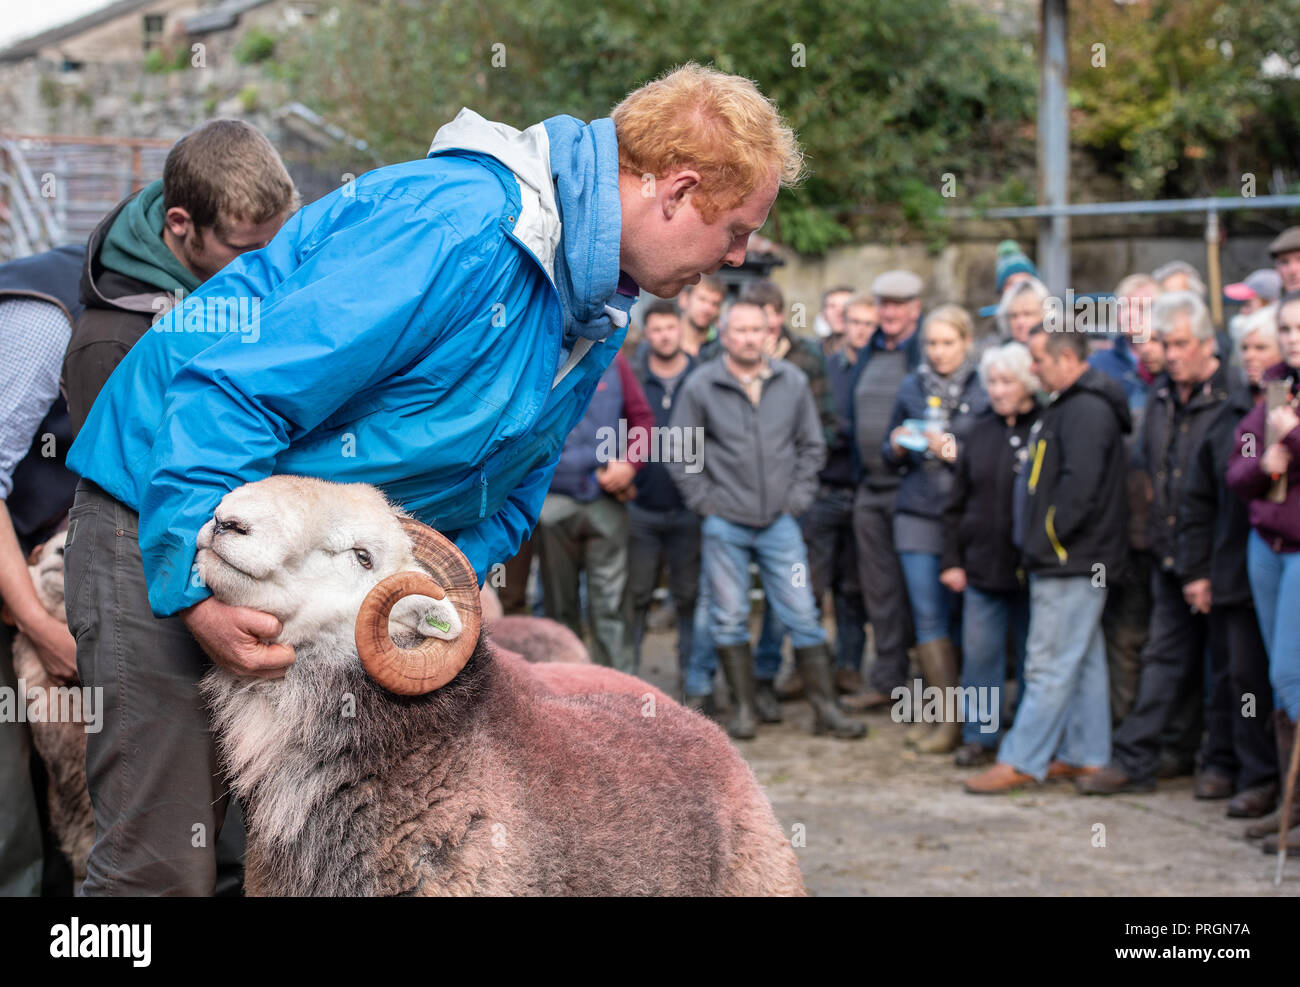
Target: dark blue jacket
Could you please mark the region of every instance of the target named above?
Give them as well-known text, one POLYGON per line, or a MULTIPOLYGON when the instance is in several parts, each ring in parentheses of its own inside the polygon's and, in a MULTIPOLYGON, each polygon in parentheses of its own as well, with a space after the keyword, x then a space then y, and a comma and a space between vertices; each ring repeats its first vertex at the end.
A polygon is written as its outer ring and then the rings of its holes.
POLYGON ((599 381, 584 415, 568 434, 550 484, 550 492, 565 494, 584 504, 592 502, 604 495, 595 471, 609 460, 600 456, 602 438, 618 431, 618 422, 624 407, 624 396, 619 372, 616 364, 612 362, 599 381))
MULTIPOLYGON (((936 519, 941 517, 950 497, 954 482, 954 466, 919 452, 904 450, 901 459, 895 455, 887 436, 906 419, 924 419, 928 404, 928 396, 920 374, 914 372, 906 377, 900 387, 888 432, 882 444, 882 458, 902 475, 898 490, 897 511, 936 519)), ((948 430, 955 438, 959 449, 964 445, 977 418, 990 408, 988 396, 976 372, 972 372, 966 382, 959 402, 949 421, 948 430)))
POLYGON ((853 427, 853 391, 866 347, 858 351, 854 362, 850 363, 846 353, 842 350, 827 358, 826 366, 834 412, 835 427, 832 441, 828 446, 826 464, 819 475, 819 481, 825 485, 840 487, 852 487, 856 485, 857 472, 855 468, 856 457, 853 427))
MULTIPOLYGON (((697 360, 688 353, 686 369, 676 380, 674 391, 670 393, 664 386, 664 379, 650 372, 648 347, 638 347, 629 363, 642 386, 657 426, 666 428, 670 422, 673 398, 697 365, 697 360)), ((686 508, 676 485, 662 463, 649 461, 638 475, 636 505, 647 510, 667 512, 686 508)))
POLYGON ((1127 335, 1117 334, 1113 348, 1093 352, 1089 359, 1090 366, 1104 373, 1122 386, 1132 415, 1136 419, 1140 416, 1146 402, 1149 386, 1139 373, 1139 361, 1127 335))

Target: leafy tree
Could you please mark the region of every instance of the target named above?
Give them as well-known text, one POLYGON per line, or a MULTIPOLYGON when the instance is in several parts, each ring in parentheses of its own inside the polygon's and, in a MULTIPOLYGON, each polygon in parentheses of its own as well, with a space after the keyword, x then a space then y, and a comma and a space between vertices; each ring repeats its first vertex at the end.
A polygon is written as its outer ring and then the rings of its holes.
POLYGON ((400 0, 352 1, 301 44, 298 95, 348 131, 363 136, 389 161, 421 155, 436 129, 463 106, 520 127, 563 111, 587 119, 606 114, 629 90, 690 59, 752 78, 778 105, 805 144, 811 174, 801 188, 782 193, 767 231, 798 249, 817 252, 858 235, 892 235, 914 227, 934 234, 939 208, 954 201, 939 192, 949 174, 957 200, 1010 183, 1021 189, 1033 158, 1031 130, 1036 72, 1032 45, 1000 34, 993 21, 967 5, 937 0, 859 0, 801 3, 742 0, 722 7, 693 0, 534 0, 485 0, 472 6, 443 0, 414 4, 400 0))
POLYGON ((1137 197, 1148 198, 1208 195, 1222 190, 1239 195, 1244 171, 1259 176, 1261 186, 1275 165, 1294 169, 1299 162, 1290 126, 1300 108, 1300 6, 1293 2, 1270 3, 1212 0, 1156 0, 1119 5, 1110 0, 1083 0, 1070 6, 1072 141, 1092 151, 1104 169, 1118 173, 1137 197))

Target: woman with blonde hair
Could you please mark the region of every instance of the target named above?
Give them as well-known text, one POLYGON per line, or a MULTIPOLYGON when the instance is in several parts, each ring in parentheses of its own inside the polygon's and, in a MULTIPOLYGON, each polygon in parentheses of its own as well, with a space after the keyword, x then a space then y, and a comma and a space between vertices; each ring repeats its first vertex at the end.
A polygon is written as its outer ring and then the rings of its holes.
MULTIPOLYGON (((951 591, 939 583, 940 559, 943 548, 943 512, 952 489, 958 453, 977 417, 989 407, 988 395, 978 377, 972 357, 973 325, 970 315, 958 305, 942 305, 930 313, 921 328, 925 359, 915 372, 902 379, 882 456, 886 464, 902 474, 894 520, 894 537, 914 617, 918 656, 928 683, 943 688, 957 686, 958 662, 953 636, 955 603, 951 591)), ((942 723, 932 730, 927 724, 908 736, 922 752, 943 753, 956 747, 961 735, 960 723, 942 723)))

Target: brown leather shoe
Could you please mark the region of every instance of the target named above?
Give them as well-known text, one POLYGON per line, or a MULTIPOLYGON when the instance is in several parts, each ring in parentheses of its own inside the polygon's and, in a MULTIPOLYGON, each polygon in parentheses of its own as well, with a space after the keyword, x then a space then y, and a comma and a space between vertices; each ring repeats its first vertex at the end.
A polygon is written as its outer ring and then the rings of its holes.
POLYGON ((840 697, 839 703, 844 709, 854 712, 879 712, 887 710, 893 705, 893 700, 888 695, 874 690, 870 690, 840 697))
POLYGON ((1258 840, 1277 833, 1280 825, 1280 813, 1277 809, 1247 825, 1243 833, 1248 840, 1258 840))
POLYGON ((1228 804, 1226 815, 1231 818, 1259 818, 1268 815, 1277 805, 1279 794, 1279 786, 1275 783, 1267 783, 1246 789, 1236 794, 1228 804))
POLYGON ((1137 780, 1129 776, 1121 769, 1112 764, 1099 769, 1088 775, 1075 778, 1076 789, 1083 795, 1109 795, 1132 792, 1149 792, 1155 790, 1156 785, 1154 779, 1137 780))
POLYGON ((1201 800, 1219 800, 1231 798, 1235 785, 1234 780, 1225 773, 1213 770, 1205 770, 1196 775, 1194 785, 1194 798, 1201 800))
MULTIPOLYGON (((1261 845, 1262 852, 1267 855, 1275 855, 1278 850, 1278 826, 1275 824, 1272 831, 1263 838, 1261 845)), ((1295 825, 1288 831, 1287 844, 1289 858, 1300 846, 1300 825, 1295 825)))
POLYGON ((963 788, 970 794, 1001 794, 1037 785, 1036 780, 1030 775, 1019 772, 1009 764, 999 762, 987 770, 966 780, 963 788))
POLYGON ((856 694, 863 690, 864 684, 860 673, 856 668, 836 667, 834 677, 836 688, 840 694, 856 694))
POLYGON ((1047 781, 1065 780, 1091 776, 1102 769, 1097 766, 1076 766, 1054 759, 1049 766, 1046 778, 1047 781))

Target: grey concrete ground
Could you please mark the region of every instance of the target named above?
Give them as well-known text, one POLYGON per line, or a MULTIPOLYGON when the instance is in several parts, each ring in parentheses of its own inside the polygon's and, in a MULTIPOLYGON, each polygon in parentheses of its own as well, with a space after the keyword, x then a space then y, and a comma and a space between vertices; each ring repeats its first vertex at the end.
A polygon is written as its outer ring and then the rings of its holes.
MULTIPOLYGON (((785 703, 786 723, 764 727, 756 740, 737 744, 767 792, 782 826, 806 845, 797 848, 808 890, 815 895, 1045 895, 1080 896, 1295 895, 1300 892, 1300 848, 1279 889, 1272 885, 1275 862, 1242 837, 1243 822, 1225 818, 1224 803, 1193 800, 1190 778, 1161 783, 1155 793, 1101 799, 1078 796, 1068 782, 1008 796, 970 796, 960 786, 969 771, 954 766, 950 756, 919 755, 902 746, 904 727, 883 714, 865 717, 871 732, 864 741, 846 742, 810 736, 811 712, 804 702, 785 703)), ((674 633, 656 629, 646 636, 642 675, 674 696, 678 691, 674 633)))

